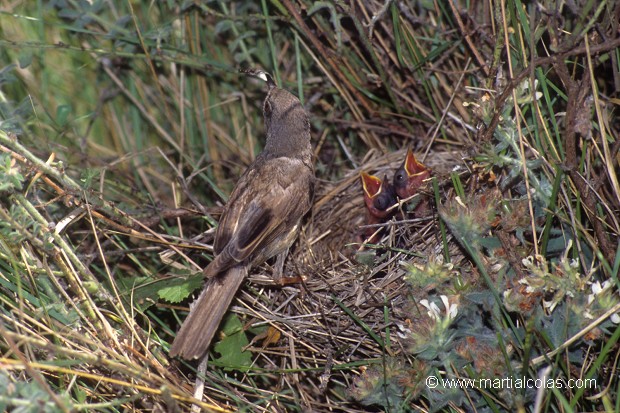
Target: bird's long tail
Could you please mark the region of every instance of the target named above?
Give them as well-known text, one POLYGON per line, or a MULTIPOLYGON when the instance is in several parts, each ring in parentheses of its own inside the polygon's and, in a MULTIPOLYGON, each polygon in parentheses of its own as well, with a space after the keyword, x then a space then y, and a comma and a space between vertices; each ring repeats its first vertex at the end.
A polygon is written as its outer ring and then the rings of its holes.
POLYGON ((218 276, 208 279, 202 292, 190 307, 189 314, 183 323, 173 343, 169 353, 171 357, 179 356, 186 359, 196 359, 204 356, 221 321, 228 309, 236 292, 246 276, 248 269, 244 266, 237 266, 230 269, 218 276))

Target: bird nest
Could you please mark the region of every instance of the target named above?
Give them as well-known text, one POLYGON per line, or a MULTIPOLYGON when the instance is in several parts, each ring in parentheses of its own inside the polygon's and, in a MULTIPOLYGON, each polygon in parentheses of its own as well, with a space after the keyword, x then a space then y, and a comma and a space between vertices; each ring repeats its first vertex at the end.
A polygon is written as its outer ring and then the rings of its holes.
MULTIPOLYGON (((380 156, 370 156, 363 166, 350 171, 338 182, 319 182, 313 209, 287 262, 285 272, 290 276, 301 276, 303 282, 282 287, 263 287, 269 281, 269 269, 255 269, 233 305, 233 311, 248 316, 253 325, 270 325, 269 329, 283 339, 274 341, 273 334, 264 334, 248 348, 257 355, 257 365, 270 369, 290 370, 273 386, 287 398, 285 388, 291 388, 293 394, 301 395, 307 408, 320 410, 320 404, 342 401, 343 395, 326 392, 332 381, 348 387, 353 378, 349 371, 342 373, 342 368, 373 363, 387 356, 396 358, 408 345, 402 332, 407 330, 419 311, 415 303, 427 296, 432 287, 414 288, 404 280, 411 266, 423 266, 430 262, 442 260, 444 244, 439 229, 437 210, 434 206, 424 216, 414 217, 407 211, 409 200, 393 206, 399 210, 390 221, 374 226, 382 237, 374 244, 363 243, 366 215, 359 175, 362 170, 390 179, 404 158, 405 150, 380 156)), ((442 189, 450 171, 466 170, 459 154, 450 152, 430 153, 424 162, 438 179, 439 194, 443 197, 453 196, 442 189)), ((452 263, 458 264, 463 257, 458 246, 447 234, 452 263)), ((421 192, 423 197, 434 198, 430 182, 421 192)))

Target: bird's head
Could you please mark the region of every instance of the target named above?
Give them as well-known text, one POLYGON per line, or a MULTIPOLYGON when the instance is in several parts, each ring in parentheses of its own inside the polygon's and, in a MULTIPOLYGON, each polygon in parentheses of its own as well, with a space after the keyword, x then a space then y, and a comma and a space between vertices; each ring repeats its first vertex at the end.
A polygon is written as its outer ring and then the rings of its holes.
POLYGON ((405 159, 402 164, 396 172, 394 176, 393 184, 398 194, 401 198, 406 198, 413 195, 417 189, 421 186, 426 179, 430 178, 431 170, 423 164, 418 161, 410 148, 409 148, 405 159))
POLYGON ((360 176, 364 193, 364 201, 369 211, 373 216, 381 218, 388 216, 391 213, 386 211, 388 208, 396 203, 396 197, 393 188, 387 180, 387 176, 382 180, 374 175, 370 175, 365 172, 361 172, 360 176))

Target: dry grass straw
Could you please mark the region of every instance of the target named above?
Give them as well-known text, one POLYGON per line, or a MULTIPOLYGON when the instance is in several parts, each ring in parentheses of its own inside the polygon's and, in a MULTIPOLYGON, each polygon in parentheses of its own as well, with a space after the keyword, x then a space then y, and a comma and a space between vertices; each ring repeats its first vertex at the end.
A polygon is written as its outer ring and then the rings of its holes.
MULTIPOLYGON (((614 372, 618 335, 605 317, 584 327, 557 347, 549 329, 535 330, 530 310, 542 306, 543 294, 521 295, 520 311, 497 310, 465 298, 467 292, 486 293, 501 302, 500 292, 514 290, 530 275, 521 260, 529 256, 553 259, 566 255, 579 261, 581 273, 618 283, 618 123, 613 118, 612 86, 619 88, 617 7, 608 1, 579 13, 563 8, 567 28, 542 4, 472 2, 467 10, 461 4, 354 1, 347 4, 284 0, 256 6, 214 1, 171 10, 162 5, 69 14, 42 28, 43 37, 33 44, 17 15, 3 15, 4 57, 16 62, 27 47, 48 64, 14 69, 21 83, 5 93, 24 97, 37 115, 29 118, 4 107, 0 146, 4 177, 20 181, 0 191, 0 281, 2 390, 12 389, 0 401, 14 407, 38 401, 45 411, 185 411, 192 402, 214 411, 243 407, 258 411, 366 411, 370 408, 404 410, 451 406, 455 412, 479 407, 453 397, 422 392, 415 374, 432 370, 472 377, 493 361, 511 372, 518 360, 527 375, 543 360, 569 376, 609 378, 601 392, 577 390, 551 396, 549 404, 593 409, 611 405, 606 392, 615 392, 618 380, 599 371, 601 365, 614 372), (268 265, 255 269, 231 307, 233 327, 219 338, 252 337, 253 341, 234 344, 250 358, 243 366, 212 359, 204 402, 191 399, 193 366, 167 358, 166 350, 185 312, 185 303, 166 301, 174 293, 182 299, 201 284, 198 270, 205 264, 220 208, 237 176, 261 147, 260 89, 234 73, 237 65, 269 65, 284 86, 302 95, 312 117, 319 181, 314 208, 287 263, 287 272, 304 276, 301 285, 273 287, 268 265), (406 202, 396 206, 404 211, 388 222, 378 244, 362 246, 361 232, 366 221, 359 175, 363 171, 390 178, 410 145, 436 176, 422 191, 437 205, 421 218, 406 213, 406 202), (479 334, 477 354, 465 367, 431 362, 412 350, 412 335, 429 326, 422 300, 441 293, 455 297, 467 317, 485 320, 478 331, 494 326, 495 354, 479 334), (459 231, 459 218, 480 215, 491 205, 502 211, 480 237, 496 243, 482 247, 459 231), (448 274, 456 281, 414 285, 405 278, 436 261, 449 261, 448 274), (377 398, 351 397, 375 371, 382 371, 377 398), (575 364, 573 348, 589 350, 591 363, 575 364), (533 194, 543 188, 551 200, 540 210, 533 194), (523 82, 536 83, 541 95, 533 100, 523 82), (561 232, 573 243, 555 250, 561 232), (498 132, 508 135, 506 147, 499 148, 498 132)), ((476 399, 494 412, 517 408, 494 393, 476 399)), ((463 340, 445 355, 470 354, 472 341, 463 340)))

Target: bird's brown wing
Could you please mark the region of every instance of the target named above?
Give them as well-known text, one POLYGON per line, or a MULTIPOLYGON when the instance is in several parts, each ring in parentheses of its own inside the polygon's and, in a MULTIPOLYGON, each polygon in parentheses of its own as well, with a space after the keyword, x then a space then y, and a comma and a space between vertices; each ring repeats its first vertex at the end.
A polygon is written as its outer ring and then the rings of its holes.
POLYGON ((216 258, 205 270, 206 276, 212 276, 247 260, 265 248, 276 239, 291 229, 310 207, 310 195, 313 177, 311 171, 299 160, 287 158, 276 158, 264 161, 260 160, 243 175, 230 198, 218 227, 215 246, 216 258))

